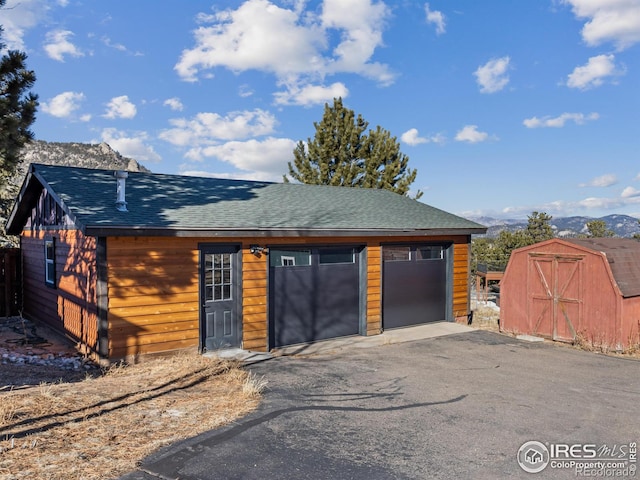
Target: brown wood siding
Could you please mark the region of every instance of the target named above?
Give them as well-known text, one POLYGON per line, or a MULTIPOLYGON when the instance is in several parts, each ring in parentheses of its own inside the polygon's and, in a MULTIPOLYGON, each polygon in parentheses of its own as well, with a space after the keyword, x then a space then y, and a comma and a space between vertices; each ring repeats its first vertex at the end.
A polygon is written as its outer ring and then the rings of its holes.
POLYGON ((249 350, 266 351, 268 334, 268 293, 267 289, 268 267, 268 256, 263 254, 259 256, 253 255, 249 250, 250 243, 244 243, 242 253, 242 262, 243 276, 242 285, 243 289, 242 302, 243 328, 242 335, 244 348, 249 350))
POLYGON ((84 236, 79 230, 47 230, 45 231, 24 231, 21 238, 21 243, 23 262, 23 285, 24 299, 23 314, 28 318, 43 322, 88 348, 89 352, 95 352, 97 347, 96 266, 96 243, 94 238, 84 236), (45 285, 44 238, 55 238, 55 254, 56 288, 45 285))
POLYGON ((199 337, 199 326, 198 241, 194 239, 155 237, 114 237, 107 239, 108 345, 109 359, 115 359, 144 354, 197 346, 199 337))
POLYGON ((381 274, 382 268, 382 264, 381 247, 379 243, 369 243, 367 246, 367 289, 366 315, 366 321, 367 325, 366 332, 367 335, 375 335, 381 333, 382 327, 382 278, 381 274))
POLYGON ((198 243, 241 243, 242 267, 242 346, 246 349, 261 351, 268 349, 268 255, 255 256, 249 252, 250 245, 317 245, 338 244, 367 246, 367 271, 366 335, 381 333, 382 322, 382 277, 381 244, 393 241, 412 242, 454 242, 453 316, 466 316, 469 303, 468 289, 469 273, 469 240, 468 236, 450 237, 428 237, 416 236, 402 239, 384 237, 366 238, 269 238, 233 240, 171 237, 116 237, 107 239, 109 352, 110 359, 174 349, 199 346, 199 258, 198 243))
POLYGON ((469 285, 470 275, 470 242, 466 237, 454 239, 453 252, 453 287, 452 285, 453 306, 452 310, 455 322, 467 323, 467 315, 470 310, 469 285))

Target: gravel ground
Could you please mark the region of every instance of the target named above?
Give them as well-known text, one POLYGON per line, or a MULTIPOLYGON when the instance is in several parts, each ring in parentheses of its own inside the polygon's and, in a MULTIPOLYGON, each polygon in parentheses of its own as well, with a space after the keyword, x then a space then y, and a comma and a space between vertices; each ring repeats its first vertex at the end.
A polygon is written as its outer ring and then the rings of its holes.
POLYGON ((75 349, 72 343, 46 327, 18 317, 0 318, 0 392, 13 389, 45 383, 68 382, 75 382, 100 373, 99 367, 84 358, 75 349))

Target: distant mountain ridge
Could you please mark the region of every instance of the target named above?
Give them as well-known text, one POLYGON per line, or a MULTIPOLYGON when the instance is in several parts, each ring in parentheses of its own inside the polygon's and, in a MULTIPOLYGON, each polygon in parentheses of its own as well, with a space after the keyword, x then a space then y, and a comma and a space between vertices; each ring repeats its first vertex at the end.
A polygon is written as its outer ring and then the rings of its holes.
MULTIPOLYGON (((557 237, 562 238, 571 238, 588 233, 586 223, 595 220, 600 220, 604 221, 608 229, 613 231, 617 237, 631 237, 635 234, 640 233, 640 226, 637 218, 628 215, 618 214, 613 214, 598 218, 583 216, 575 216, 554 218, 549 222, 557 237)), ((527 221, 512 219, 498 219, 491 217, 478 217, 469 217, 469 219, 479 223, 488 227, 486 236, 492 238, 497 237, 500 231, 506 230, 513 232, 527 227, 527 221)))
POLYGON ((150 172, 150 170, 133 159, 125 157, 113 149, 106 143, 94 144, 87 144, 72 142, 50 142, 35 140, 23 147, 21 154, 21 161, 15 173, 3 187, 0 193, 0 245, 9 244, 15 244, 15 240, 5 236, 5 225, 12 208, 15 199, 27 174, 28 168, 31 163, 38 163, 50 165, 71 166, 88 168, 150 172))

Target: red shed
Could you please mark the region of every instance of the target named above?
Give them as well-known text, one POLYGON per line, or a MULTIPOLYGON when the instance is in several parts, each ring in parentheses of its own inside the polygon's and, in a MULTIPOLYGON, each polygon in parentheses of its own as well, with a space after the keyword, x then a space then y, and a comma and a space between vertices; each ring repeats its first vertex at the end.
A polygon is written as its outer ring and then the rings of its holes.
POLYGON ((501 330, 510 333, 524 333, 566 342, 574 342, 578 337, 592 344, 618 350, 640 344, 640 241, 628 238, 591 238, 587 239, 553 239, 518 249, 513 251, 501 283, 501 330))

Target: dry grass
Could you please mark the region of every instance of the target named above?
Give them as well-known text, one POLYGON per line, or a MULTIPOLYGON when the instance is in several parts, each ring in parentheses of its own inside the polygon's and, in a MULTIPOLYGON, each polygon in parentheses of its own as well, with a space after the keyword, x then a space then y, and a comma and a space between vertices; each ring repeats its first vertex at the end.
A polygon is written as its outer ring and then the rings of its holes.
POLYGON ((134 469, 141 460, 158 448, 231 422, 256 408, 266 381, 252 375, 233 364, 192 354, 145 361, 138 365, 112 367, 99 378, 89 378, 79 383, 43 384, 36 387, 0 394, 0 478, 7 480, 20 479, 103 479, 116 477, 134 469))
POLYGON ((472 325, 475 328, 499 332, 499 321, 500 311, 485 305, 481 303, 477 303, 474 309, 474 313, 472 325))
MULTIPOLYGON (((580 349, 586 351, 610 355, 631 357, 640 359, 640 333, 631 336, 627 342, 629 346, 623 351, 618 350, 602 337, 594 336, 587 336, 582 332, 578 332, 574 343, 555 342, 558 347, 566 346, 580 349)), ((474 305, 474 314, 472 327, 480 329, 500 332, 499 321, 500 313, 499 309, 492 308, 479 302, 474 305)), ((502 333, 515 336, 517 332, 502 331, 502 333)))
POLYGON ((637 336, 629 338, 628 345, 625 349, 621 350, 618 347, 614 346, 602 336, 592 335, 588 335, 583 332, 577 332, 573 346, 582 350, 610 355, 633 357, 634 358, 640 358, 640 340, 637 336))

